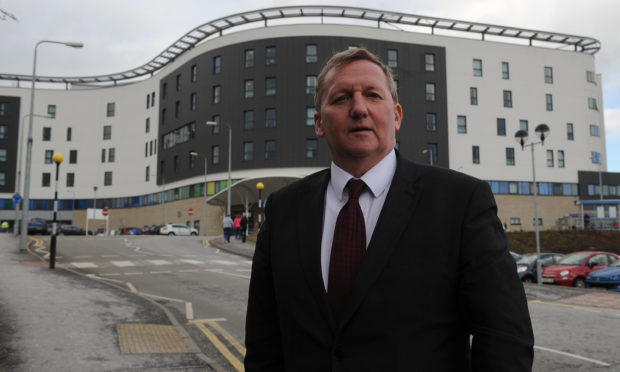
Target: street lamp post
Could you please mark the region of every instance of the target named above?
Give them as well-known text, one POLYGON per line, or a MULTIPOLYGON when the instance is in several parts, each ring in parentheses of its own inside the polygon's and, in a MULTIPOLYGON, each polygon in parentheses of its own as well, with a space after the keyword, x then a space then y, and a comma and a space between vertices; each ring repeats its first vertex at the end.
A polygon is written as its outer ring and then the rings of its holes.
POLYGON ((258 191, 258 229, 260 229, 262 221, 262 215, 261 211, 262 205, 261 195, 264 188, 264 184, 261 182, 256 183, 256 187, 258 191))
MULTIPOLYGON (((206 207, 207 199, 207 157, 208 156, 204 155, 204 189, 203 212, 204 235, 206 236, 207 234, 207 211, 206 207)), ((200 155, 200 154, 194 151, 193 150, 190 154, 190 155, 196 157, 200 155)))
POLYGON ((26 154, 24 189, 23 207, 22 220, 21 224, 22 228, 22 232, 20 242, 20 252, 25 251, 26 247, 27 225, 26 225, 28 217, 30 196, 30 182, 31 160, 33 138, 32 138, 35 92, 36 71, 37 49, 41 44, 46 43, 60 44, 75 48, 82 48, 84 44, 77 42, 64 42, 48 40, 42 40, 35 45, 34 52, 33 65, 32 82, 30 102, 30 113, 26 154))
POLYGON ((429 159, 430 166, 433 166, 433 154, 432 150, 427 149, 423 149, 425 150, 422 150, 422 153, 426 155, 427 153, 429 157, 429 159))
MULTIPOLYGON (((230 125, 226 124, 228 127, 228 179, 227 186, 228 184, 227 193, 227 215, 231 215, 231 186, 232 188, 231 179, 231 158, 232 154, 231 150, 232 136, 232 129, 230 125)), ((216 126, 219 124, 214 121, 207 121, 205 124, 208 126, 216 126)))
POLYGON ((56 241, 58 229, 57 223, 58 201, 58 187, 59 169, 60 165, 64 159, 64 156, 60 153, 55 153, 52 157, 53 162, 56 164, 55 182, 54 193, 53 218, 52 233, 51 237, 50 246, 50 250, 49 269, 55 269, 56 245, 56 241))
POLYGON ((515 133, 515 138, 522 148, 522 150, 526 147, 530 147, 531 149, 532 168, 534 196, 534 214, 535 234, 536 244, 537 262, 536 266, 537 270, 537 282, 540 286, 542 283, 542 270, 541 265, 540 242, 539 229, 538 206, 538 195, 535 168, 535 159, 534 146, 538 144, 544 145, 544 141, 550 128, 545 124, 540 124, 534 129, 540 140, 539 142, 533 142, 526 144, 529 134, 524 130, 520 130, 515 133))
MULTIPOLYGON (((98 188, 97 186, 93 186, 94 195, 93 198, 93 223, 92 227, 93 231, 93 238, 95 237, 96 225, 96 209, 97 211, 96 204, 96 193, 98 188)), ((86 232, 85 231, 86 237, 88 234, 88 228, 86 232)))

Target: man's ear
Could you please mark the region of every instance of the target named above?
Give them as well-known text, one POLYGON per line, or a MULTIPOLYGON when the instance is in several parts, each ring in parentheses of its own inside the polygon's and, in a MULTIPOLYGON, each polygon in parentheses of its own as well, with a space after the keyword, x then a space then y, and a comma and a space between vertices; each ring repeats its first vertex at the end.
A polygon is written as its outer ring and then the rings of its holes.
POLYGON ((321 138, 324 137, 325 133, 323 125, 323 122, 320 116, 320 113, 316 112, 315 111, 314 118, 314 122, 315 132, 317 136, 321 138))
POLYGON ((402 108, 400 104, 396 103, 394 107, 394 117, 395 127, 395 131, 399 131, 402 122, 403 114, 402 108))

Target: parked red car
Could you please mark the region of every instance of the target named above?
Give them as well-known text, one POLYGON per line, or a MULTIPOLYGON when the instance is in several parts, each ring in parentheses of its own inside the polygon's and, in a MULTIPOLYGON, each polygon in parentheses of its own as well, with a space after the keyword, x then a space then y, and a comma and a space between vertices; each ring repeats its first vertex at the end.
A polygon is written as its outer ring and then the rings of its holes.
POLYGON ((566 286, 573 286, 582 288, 586 286, 586 277, 592 271, 606 267, 620 258, 618 255, 610 252, 594 251, 583 251, 570 254, 565 256, 555 265, 549 266, 543 269, 542 274, 542 282, 548 284, 556 284, 566 286))

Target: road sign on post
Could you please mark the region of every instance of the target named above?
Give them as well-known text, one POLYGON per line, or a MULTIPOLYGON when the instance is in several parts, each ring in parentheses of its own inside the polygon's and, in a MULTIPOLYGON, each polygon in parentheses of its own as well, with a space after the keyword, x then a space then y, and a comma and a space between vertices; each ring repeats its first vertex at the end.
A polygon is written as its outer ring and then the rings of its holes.
POLYGON ((109 210, 106 208, 105 207, 102 211, 102 215, 106 217, 109 215, 109 210))
POLYGON ((188 209, 188 214, 189 216, 193 216, 194 212, 195 211, 191 208, 188 209))

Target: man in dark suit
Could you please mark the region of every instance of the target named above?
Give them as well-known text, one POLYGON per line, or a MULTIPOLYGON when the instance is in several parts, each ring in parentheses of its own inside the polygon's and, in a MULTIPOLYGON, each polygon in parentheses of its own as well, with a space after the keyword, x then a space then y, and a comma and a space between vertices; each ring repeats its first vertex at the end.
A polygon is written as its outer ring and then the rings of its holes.
POLYGON ((293 372, 358 371, 530 371, 533 358, 533 335, 525 296, 501 224, 496 215, 496 205, 487 183, 457 172, 411 163, 394 151, 395 133, 401 127, 402 113, 390 69, 365 49, 359 48, 335 54, 319 75, 316 96, 315 128, 317 136, 326 139, 332 159, 331 168, 306 177, 272 194, 267 201, 266 220, 259 233, 252 267, 246 325, 245 371, 288 371, 293 372), (356 248, 360 240, 363 252, 356 248))

